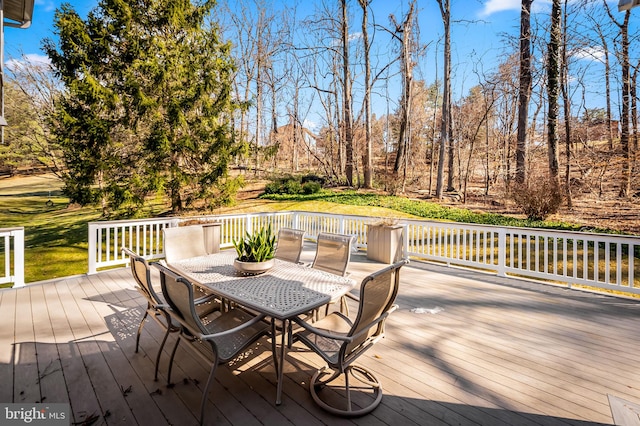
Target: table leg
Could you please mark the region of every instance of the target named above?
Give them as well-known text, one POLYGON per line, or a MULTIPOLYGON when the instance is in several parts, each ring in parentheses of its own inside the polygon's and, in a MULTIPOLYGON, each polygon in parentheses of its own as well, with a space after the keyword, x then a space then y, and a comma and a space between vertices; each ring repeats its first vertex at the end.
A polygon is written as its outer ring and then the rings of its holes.
POLYGON ((287 320, 283 320, 282 323, 281 340, 280 353, 280 357, 276 366, 277 380, 277 386, 276 405, 281 405, 281 399, 283 382, 284 360, 286 353, 286 340, 287 320))
POLYGON ((271 349, 274 366, 276 374, 276 377, 278 377, 279 367, 279 363, 277 355, 277 329, 275 323, 275 319, 272 318, 271 321, 271 349))

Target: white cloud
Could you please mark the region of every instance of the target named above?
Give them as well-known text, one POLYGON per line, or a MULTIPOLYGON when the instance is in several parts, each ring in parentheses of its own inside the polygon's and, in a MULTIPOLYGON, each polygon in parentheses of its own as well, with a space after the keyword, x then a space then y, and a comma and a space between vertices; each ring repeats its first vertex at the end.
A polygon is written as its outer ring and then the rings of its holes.
MULTIPOLYGON (((363 35, 360 31, 355 33, 350 33, 348 36, 348 42, 356 41, 360 39, 362 39, 363 35)), ((334 46, 341 46, 342 42, 341 38, 338 37, 333 39, 332 44, 334 46)))
POLYGON ((51 0, 36 0, 34 5, 38 6, 38 10, 43 9, 45 12, 49 12, 54 11, 56 7, 54 2, 51 0))
POLYGON ((11 71, 17 71, 24 67, 33 66, 37 66, 50 65, 50 61, 48 57, 44 55, 38 54, 25 54, 19 59, 13 58, 6 61, 5 64, 6 68, 11 71))
POLYGON ((604 62, 604 58, 605 54, 603 48, 598 46, 599 47, 586 47, 578 49, 572 52, 570 55, 577 59, 593 60, 597 61, 604 62))
MULTIPOLYGON (((521 0, 487 0, 480 14, 481 17, 486 17, 494 13, 506 11, 520 11, 522 5, 521 0)), ((532 2, 532 13, 548 12, 551 0, 537 0, 532 2)))
POLYGON ((485 17, 498 12, 509 10, 520 10, 521 6, 521 0, 488 0, 484 5, 483 9, 480 13, 480 15, 485 17))

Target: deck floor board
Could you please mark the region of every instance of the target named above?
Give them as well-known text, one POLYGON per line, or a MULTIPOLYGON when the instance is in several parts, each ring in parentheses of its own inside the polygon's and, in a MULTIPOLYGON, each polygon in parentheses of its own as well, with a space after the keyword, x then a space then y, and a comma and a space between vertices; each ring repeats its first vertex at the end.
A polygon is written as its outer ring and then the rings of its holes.
MULTIPOLYGON (((398 311, 387 322, 387 335, 359 361, 378 375, 384 388, 383 402, 372 414, 356 419, 335 418, 315 405, 307 387, 312 373, 323 365, 321 359, 298 343, 289 351, 285 369, 282 406, 275 406, 276 378, 268 339, 259 340, 245 359, 219 367, 207 402, 205 423, 220 425, 354 425, 543 425, 576 426, 613 424, 608 396, 640 404, 640 326, 640 301, 618 298, 414 261, 403 269, 398 311)), ((0 290, 0 311, 4 322, 0 332, 0 381, 13 385, 0 387, 0 402, 65 402, 71 405, 74 424, 97 418, 94 424, 183 425, 197 424, 200 400, 209 370, 192 352, 179 347, 170 387, 166 387, 167 364, 176 336, 170 336, 161 358, 158 381, 153 380, 156 352, 165 331, 153 319, 147 318, 141 337, 139 353, 135 353, 135 333, 145 310, 144 298, 136 291, 128 268, 119 268, 88 276, 77 276, 30 284, 22 288, 0 290)), ((357 281, 382 266, 369 261, 361 254, 355 254, 348 269, 357 281)), ((314 252, 305 250, 302 260, 311 260, 314 252)), ((358 307, 350 300, 351 315, 358 307)))

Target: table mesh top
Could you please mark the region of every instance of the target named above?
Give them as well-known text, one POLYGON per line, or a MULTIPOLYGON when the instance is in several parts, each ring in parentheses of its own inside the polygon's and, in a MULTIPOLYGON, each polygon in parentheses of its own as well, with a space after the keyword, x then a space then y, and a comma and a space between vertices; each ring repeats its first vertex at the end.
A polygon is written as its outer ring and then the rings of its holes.
POLYGON ((355 286, 354 280, 301 265, 276 259, 274 267, 263 274, 252 276, 245 276, 237 272, 233 265, 236 254, 233 250, 216 254, 175 261, 170 266, 196 283, 207 287, 222 296, 280 319, 291 317, 323 305, 343 295, 355 286))

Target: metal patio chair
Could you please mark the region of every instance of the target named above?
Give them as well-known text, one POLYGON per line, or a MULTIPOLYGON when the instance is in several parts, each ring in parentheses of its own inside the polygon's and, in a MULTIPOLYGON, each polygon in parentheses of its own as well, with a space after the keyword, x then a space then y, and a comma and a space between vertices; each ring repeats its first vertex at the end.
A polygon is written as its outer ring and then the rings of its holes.
MULTIPOLYGON (((353 417, 365 415, 375 409, 382 401, 382 387, 374 373, 353 363, 384 335, 386 318, 398 307, 394 303, 398 292, 401 267, 408 263, 408 260, 403 260, 367 276, 361 283, 358 312, 354 321, 339 312, 333 312, 322 319, 311 324, 295 317, 294 321, 302 328, 293 335, 293 341, 299 341, 322 357, 327 366, 317 371, 310 380, 310 392, 315 402, 328 412, 345 417, 353 417), (350 378, 358 380, 357 390, 370 389, 372 402, 362 407, 354 407, 351 394, 352 388, 350 378), (341 389, 346 402, 346 408, 337 407, 321 397, 321 391, 325 388, 330 388, 337 392, 341 389), (344 374, 344 385, 336 385, 331 383, 344 374)), ((334 392, 329 391, 330 396, 335 400, 334 392)))
POLYGON ((295 263, 299 263, 304 241, 305 230, 286 228, 281 228, 278 233, 276 249, 275 254, 275 258, 295 263))
MULTIPOLYGON (((165 228, 163 230, 164 251, 165 255, 164 262, 169 265, 173 262, 194 257, 203 256, 210 254, 206 247, 207 233, 203 225, 192 225, 188 226, 165 228)), ((194 286, 197 291, 196 300, 203 297, 213 297, 210 291, 204 287, 194 286)))
POLYGON ((202 225, 190 225, 192 226, 169 227, 163 228, 165 261, 169 265, 175 261, 208 254, 205 243, 205 234, 202 225))
MULTIPOLYGON (((317 237, 317 248, 314 260, 311 267, 338 275, 345 276, 350 261, 351 247, 353 240, 353 236, 349 235, 330 233, 319 233, 317 237)), ((349 316, 348 305, 344 295, 340 300, 340 311, 349 316)), ((330 303, 325 308, 325 315, 328 314, 330 303)))
MULTIPOLYGON (((165 332, 156 356, 154 378, 157 382, 160 358, 165 344, 170 333, 180 331, 180 325, 172 320, 167 310, 169 306, 166 302, 159 284, 154 287, 151 277, 151 272, 149 263, 142 257, 133 251, 126 248, 122 248, 122 252, 129 256, 131 273, 137 285, 136 289, 144 296, 147 301, 147 307, 138 327, 136 335, 136 339, 135 352, 138 353, 139 349, 140 336, 147 318, 149 316, 158 322, 165 332)), ((196 308, 197 314, 203 316, 219 309, 219 303, 213 296, 204 296, 196 300, 196 308)))
MULTIPOLYGON (((172 319, 181 325, 181 332, 172 352, 169 367, 167 384, 171 384, 171 371, 178 346, 181 340, 187 341, 190 347, 211 366, 207 382, 203 391, 200 408, 199 423, 203 423, 205 407, 210 388, 213 383, 217 366, 235 358, 249 346, 260 338, 270 334, 271 328, 270 324, 265 321, 265 315, 254 315, 238 307, 229 311, 217 312, 205 318, 201 318, 197 313, 194 303, 193 285, 186 279, 160 264, 156 265, 160 272, 162 290, 171 308, 168 311, 172 319)), ((275 360, 275 339, 272 339, 272 352, 275 360)))

